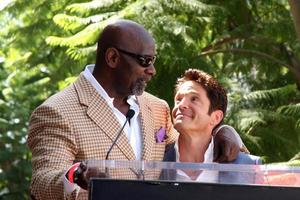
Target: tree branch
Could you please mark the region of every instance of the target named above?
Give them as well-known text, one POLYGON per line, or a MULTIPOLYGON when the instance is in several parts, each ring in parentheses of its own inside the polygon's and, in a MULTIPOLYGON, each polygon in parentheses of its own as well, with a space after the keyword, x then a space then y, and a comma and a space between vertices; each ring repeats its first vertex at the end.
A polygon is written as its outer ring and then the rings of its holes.
POLYGON ((220 46, 224 44, 234 42, 235 40, 239 40, 244 39, 246 38, 236 37, 225 37, 218 41, 213 44, 211 44, 205 47, 200 51, 205 52, 220 46))
POLYGON ((298 0, 290 0, 288 1, 291 9, 291 12, 294 23, 294 25, 298 38, 299 42, 300 40, 300 1, 298 0))
POLYGON ((290 69, 292 66, 288 64, 283 62, 280 60, 269 55, 268 54, 257 51, 245 49, 232 48, 230 49, 215 50, 203 52, 199 55, 202 56, 207 56, 220 53, 232 53, 249 54, 255 55, 261 57, 262 57, 269 60, 273 62, 281 65, 290 69))

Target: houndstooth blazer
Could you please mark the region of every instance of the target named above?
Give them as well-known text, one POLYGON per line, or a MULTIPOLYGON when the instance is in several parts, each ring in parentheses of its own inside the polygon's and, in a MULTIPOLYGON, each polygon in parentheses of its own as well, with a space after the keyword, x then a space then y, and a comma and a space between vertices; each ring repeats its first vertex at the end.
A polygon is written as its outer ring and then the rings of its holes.
MULTIPOLYGON (((70 195, 64 194, 64 188, 62 179, 65 173, 72 164, 79 161, 86 160, 97 159, 101 160, 105 159, 106 154, 121 127, 112 110, 106 102, 81 73, 79 78, 72 84, 62 91, 54 95, 48 99, 33 112, 30 119, 27 143, 32 153, 32 167, 31 194, 37 199, 51 199, 55 200, 62 199, 81 199, 87 199, 87 191, 74 192, 70 195)), ((142 160, 156 160, 161 161, 164 155, 166 143, 170 143, 176 140, 177 133, 173 128, 170 117, 170 111, 166 102, 144 91, 143 95, 137 97, 138 103, 140 108, 141 122, 141 130, 143 137, 143 141, 142 160), (161 143, 156 143, 155 133, 162 127, 167 130, 168 139, 161 143)), ((114 160, 135 160, 135 155, 126 135, 123 133, 112 150, 109 159, 114 160)), ((121 174, 113 173, 111 175, 119 178, 135 178, 132 172, 125 171, 121 174)))

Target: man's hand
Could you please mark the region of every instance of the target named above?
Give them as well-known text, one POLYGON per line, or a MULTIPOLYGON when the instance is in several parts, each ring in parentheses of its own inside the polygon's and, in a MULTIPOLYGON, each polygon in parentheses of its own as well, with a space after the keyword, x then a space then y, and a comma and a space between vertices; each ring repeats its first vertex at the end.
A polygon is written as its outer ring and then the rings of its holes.
MULTIPOLYGON (((235 134, 232 129, 226 126, 220 128, 217 133, 214 137, 214 162, 224 163, 232 161, 236 159, 238 155, 238 154, 242 148, 240 142, 237 138, 235 134)), ((243 151, 248 151, 246 147, 243 151)), ((244 144, 243 147, 245 147, 244 144)))
POLYGON ((83 189, 87 190, 88 186, 88 183, 89 181, 86 175, 87 173, 87 163, 83 161, 83 163, 82 161, 76 170, 75 169, 74 176, 74 183, 75 183, 83 189))
POLYGON ((83 189, 87 190, 88 188, 89 182, 91 177, 95 177, 102 178, 108 177, 108 174, 101 172, 100 171, 98 168, 94 167, 92 168, 87 166, 87 161, 82 161, 78 167, 76 171, 75 169, 74 176, 74 183, 75 183, 83 189))

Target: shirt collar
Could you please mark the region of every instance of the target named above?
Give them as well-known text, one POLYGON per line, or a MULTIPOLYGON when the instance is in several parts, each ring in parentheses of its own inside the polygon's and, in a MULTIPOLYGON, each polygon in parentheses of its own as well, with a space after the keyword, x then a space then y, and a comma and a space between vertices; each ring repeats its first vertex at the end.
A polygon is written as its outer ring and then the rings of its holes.
MULTIPOLYGON (((97 91, 106 101, 110 106, 114 106, 113 105, 114 98, 111 98, 100 84, 95 78, 92 73, 93 73, 95 66, 94 64, 91 64, 86 66, 84 71, 83 74, 85 77, 97 91)), ((130 95, 129 97, 128 95, 127 103, 133 108, 136 113, 139 111, 137 103, 137 99, 135 95, 130 95)))
MULTIPOLYGON (((213 136, 211 140, 211 141, 206 151, 205 150, 204 158, 204 162, 202 163, 212 163, 213 161, 213 153, 214 145, 214 141, 213 136)), ((180 162, 180 157, 178 143, 178 139, 175 143, 174 147, 176 155, 176 162, 180 162)))

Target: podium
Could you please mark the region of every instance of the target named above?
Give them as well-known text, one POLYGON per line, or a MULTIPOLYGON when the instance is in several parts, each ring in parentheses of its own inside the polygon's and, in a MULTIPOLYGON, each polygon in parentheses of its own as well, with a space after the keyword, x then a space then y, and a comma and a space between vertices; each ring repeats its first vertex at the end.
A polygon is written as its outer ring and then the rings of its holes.
POLYGON ((176 199, 191 200, 251 200, 255 199, 270 200, 284 199, 285 200, 300 199, 300 168, 296 167, 265 165, 252 165, 220 164, 212 163, 208 164, 190 163, 161 162, 141 161, 109 161, 92 161, 88 162, 88 170, 96 171, 99 173, 90 173, 99 176, 91 176, 89 187, 89 200, 104 199, 115 200, 119 199, 126 200, 153 200, 172 200, 176 199))

